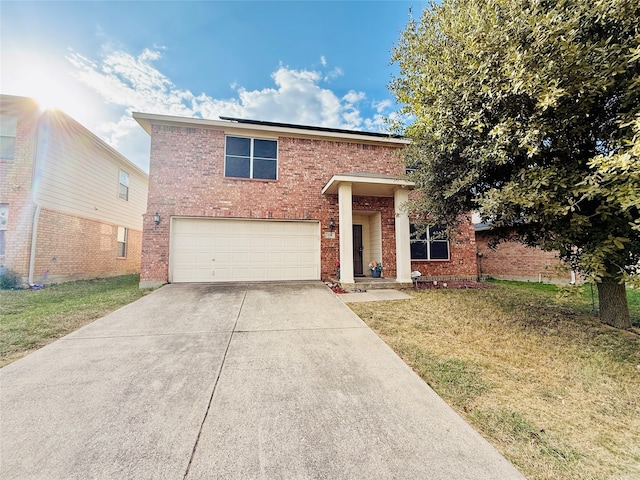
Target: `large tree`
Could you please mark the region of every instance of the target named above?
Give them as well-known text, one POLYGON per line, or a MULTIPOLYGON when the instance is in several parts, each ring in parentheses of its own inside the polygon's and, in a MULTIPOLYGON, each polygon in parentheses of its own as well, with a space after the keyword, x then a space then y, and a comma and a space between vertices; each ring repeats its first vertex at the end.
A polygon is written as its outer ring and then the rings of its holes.
POLYGON ((420 18, 410 20, 391 56, 401 71, 389 86, 401 106, 395 127, 414 142, 406 151, 406 164, 415 169, 413 176, 421 195, 410 207, 433 222, 455 224, 463 213, 475 210, 496 227, 508 227, 522 243, 555 251, 575 269, 597 282, 602 322, 622 328, 631 327, 624 282, 637 277, 640 252, 640 3, 635 0, 444 0, 425 9, 420 18))

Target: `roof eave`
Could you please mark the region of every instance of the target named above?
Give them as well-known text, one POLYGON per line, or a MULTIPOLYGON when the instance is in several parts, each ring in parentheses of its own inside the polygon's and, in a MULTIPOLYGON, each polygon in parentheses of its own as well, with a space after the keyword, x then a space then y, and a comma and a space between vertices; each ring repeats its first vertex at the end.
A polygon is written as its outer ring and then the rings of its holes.
POLYGON ((133 112, 132 116, 150 136, 151 134, 151 124, 160 124, 190 126, 228 130, 242 130, 263 132, 267 134, 288 135, 302 137, 323 137, 338 140, 349 140, 358 142, 392 144, 401 147, 410 143, 407 138, 382 135, 373 135, 369 132, 362 132, 314 127, 299 126, 287 124, 279 124, 271 122, 247 121, 217 120, 144 113, 140 112, 133 112))

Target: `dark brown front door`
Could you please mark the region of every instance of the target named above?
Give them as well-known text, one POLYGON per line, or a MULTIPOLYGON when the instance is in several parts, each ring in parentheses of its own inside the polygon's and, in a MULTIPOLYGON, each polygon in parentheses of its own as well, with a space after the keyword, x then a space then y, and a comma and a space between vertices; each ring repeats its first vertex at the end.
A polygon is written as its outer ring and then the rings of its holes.
POLYGON ((353 271, 355 276, 363 276, 363 253, 362 230, 362 225, 357 225, 353 224, 353 271))

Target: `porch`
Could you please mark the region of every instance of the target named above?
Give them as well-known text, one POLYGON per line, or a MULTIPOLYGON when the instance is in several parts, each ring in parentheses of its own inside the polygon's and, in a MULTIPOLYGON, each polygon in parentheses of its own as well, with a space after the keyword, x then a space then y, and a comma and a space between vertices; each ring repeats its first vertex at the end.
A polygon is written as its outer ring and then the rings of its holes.
POLYGON ((337 195, 339 215, 338 229, 339 239, 340 283, 344 289, 352 291, 358 289, 404 288, 411 285, 410 234, 408 213, 403 208, 409 197, 409 192, 415 184, 400 177, 388 175, 363 172, 334 175, 321 192, 325 195, 337 195), (374 259, 389 267, 385 270, 396 277, 380 278, 365 276, 368 263, 366 259, 374 259), (394 256, 388 252, 391 245, 395 248, 395 266, 393 261, 394 256), (374 200, 361 202, 371 197, 382 197, 379 202, 374 200), (386 248, 387 254, 383 254, 386 248))

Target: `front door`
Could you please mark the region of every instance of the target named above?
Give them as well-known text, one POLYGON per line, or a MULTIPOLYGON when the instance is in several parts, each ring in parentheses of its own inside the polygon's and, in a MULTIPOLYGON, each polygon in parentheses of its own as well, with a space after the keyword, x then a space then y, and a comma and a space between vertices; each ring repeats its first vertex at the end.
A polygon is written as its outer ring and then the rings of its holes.
POLYGON ((353 224, 353 271, 355 276, 363 276, 363 248, 362 229, 362 225, 357 225, 353 224))

